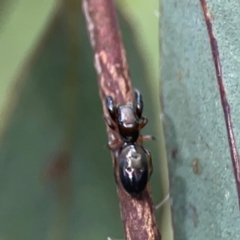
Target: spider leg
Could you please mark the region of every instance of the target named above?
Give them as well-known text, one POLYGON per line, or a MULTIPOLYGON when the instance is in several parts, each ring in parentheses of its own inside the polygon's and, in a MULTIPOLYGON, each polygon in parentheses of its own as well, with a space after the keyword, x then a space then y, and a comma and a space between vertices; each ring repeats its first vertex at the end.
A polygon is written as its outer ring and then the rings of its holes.
POLYGON ((112 130, 116 130, 117 128, 114 122, 109 118, 105 116, 103 116, 104 119, 106 123, 112 130))
POLYGON ((109 149, 113 151, 120 147, 123 143, 120 139, 113 139, 115 140, 110 140, 107 145, 109 149))

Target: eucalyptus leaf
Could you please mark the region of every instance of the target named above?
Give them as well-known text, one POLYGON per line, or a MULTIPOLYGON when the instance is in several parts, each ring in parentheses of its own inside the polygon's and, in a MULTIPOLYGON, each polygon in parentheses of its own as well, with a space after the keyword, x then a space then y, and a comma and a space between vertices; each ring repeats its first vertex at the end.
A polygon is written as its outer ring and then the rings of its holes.
MULTIPOLYGON (((52 240, 87 239, 105 239, 109 236, 122 239, 124 235, 121 221, 110 153, 106 146, 107 140, 104 121, 102 117, 102 107, 99 99, 97 81, 93 61, 94 57, 87 34, 85 22, 82 16, 80 2, 68 12, 62 7, 49 26, 45 28, 44 41, 33 50, 34 57, 30 61, 24 76, 20 75, 16 82, 23 77, 24 83, 19 90, 15 107, 8 120, 4 125, 5 130, 0 147, 1 170, 0 177, 0 239, 42 239, 52 240), (69 21, 76 21, 74 25, 69 26, 69 21), (77 14, 72 19, 70 15, 77 14)), ((145 105, 144 113, 148 116, 150 122, 144 130, 151 135, 155 130, 151 123, 152 117, 150 94, 144 81, 146 68, 143 63, 141 55, 135 45, 130 24, 119 14, 120 23, 127 49, 133 83, 143 94, 145 105)), ((152 187, 156 203, 159 202, 161 194, 159 188, 159 170, 156 166, 152 183, 152 187)), ((159 164, 157 154, 158 144, 153 142, 148 144, 148 148, 152 152, 155 166, 159 164)), ((10 98, 16 96, 10 94, 10 98)))
POLYGON ((24 77, 20 78, 19 76, 24 74, 27 69, 26 63, 29 61, 35 51, 36 46, 40 42, 42 34, 45 30, 46 26, 50 22, 52 17, 59 7, 56 0, 45 1, 30 1, 32 0, 14 1, 2 1, 0 4, 1 9, 0 14, 0 141, 3 134, 11 114, 17 103, 20 90, 24 82, 24 77))
POLYGON ((161 74, 165 133, 170 175, 172 205, 173 225, 175 240, 199 240, 240 239, 240 225, 239 202, 237 190, 237 182, 235 177, 230 144, 228 120, 225 113, 226 105, 222 100, 223 95, 219 81, 221 77, 230 109, 230 121, 235 139, 237 148, 239 151, 240 135, 238 129, 240 125, 239 111, 240 97, 239 85, 240 71, 239 65, 240 47, 239 41, 240 37, 239 25, 240 17, 238 10, 240 6, 238 1, 208 1, 204 12, 202 6, 206 1, 178 1, 172 0, 168 1, 162 0, 161 5, 161 74), (209 32, 210 22, 215 43, 209 32), (222 75, 218 72, 217 68, 222 69, 222 75), (218 50, 219 59, 215 56, 218 50))

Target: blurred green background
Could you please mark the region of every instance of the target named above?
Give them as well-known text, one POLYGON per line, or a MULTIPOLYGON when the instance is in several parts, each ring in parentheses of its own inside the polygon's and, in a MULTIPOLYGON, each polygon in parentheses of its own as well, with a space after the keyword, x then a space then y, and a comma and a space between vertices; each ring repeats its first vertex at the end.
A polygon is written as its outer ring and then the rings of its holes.
MULTIPOLYGON (((81 1, 54 1, 6 0, 0 2, 0 197, 0 240, 29 239, 107 239, 108 236, 119 239, 124 238, 110 155, 106 147, 107 139, 98 92, 96 74, 93 65, 93 52, 90 46, 85 24, 81 9, 81 1)), ((160 118, 159 79, 158 20, 158 1, 118 1, 117 4, 119 21, 130 67, 133 85, 142 92, 145 106, 144 113, 149 119, 149 123, 142 132, 156 136, 157 141, 146 143, 146 147, 151 151, 153 156, 154 172, 151 182, 154 203, 158 204, 168 193, 168 179, 160 118)), ((171 239, 169 206, 167 202, 157 213, 157 219, 164 239, 171 239)))

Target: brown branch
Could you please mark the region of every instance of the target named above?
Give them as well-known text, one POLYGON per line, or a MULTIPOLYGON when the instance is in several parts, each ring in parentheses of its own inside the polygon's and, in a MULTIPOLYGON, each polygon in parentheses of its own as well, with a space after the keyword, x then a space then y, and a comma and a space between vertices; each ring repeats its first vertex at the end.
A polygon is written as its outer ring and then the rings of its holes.
MULTIPOLYGON (((118 26, 115 8, 112 0, 83 0, 83 9, 86 20, 91 43, 94 50, 95 67, 98 77, 99 91, 103 107, 104 115, 109 116, 105 105, 105 100, 106 96, 111 96, 116 104, 121 104, 133 101, 133 94, 126 57, 118 26)), ((158 230, 154 214, 154 207, 150 193, 149 186, 137 197, 132 197, 124 191, 119 180, 118 169, 117 167, 118 163, 118 151, 114 151, 112 155, 114 160, 114 171, 120 205, 122 221, 123 221, 125 232, 125 240, 158 240, 162 239, 158 230)), ((108 137, 112 140, 119 137, 116 132, 107 127, 108 137)))

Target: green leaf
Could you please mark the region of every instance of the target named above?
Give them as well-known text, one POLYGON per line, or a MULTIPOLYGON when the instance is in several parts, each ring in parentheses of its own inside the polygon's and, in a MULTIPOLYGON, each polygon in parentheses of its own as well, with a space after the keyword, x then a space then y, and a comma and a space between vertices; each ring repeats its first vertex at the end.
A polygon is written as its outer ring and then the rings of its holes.
POLYGON ((26 70, 26 63, 39 42, 43 31, 58 7, 55 0, 47 1, 47 0, 36 2, 28 0, 24 0, 22 1, 3 1, 1 4, 0 20, 1 18, 0 31, 0 105, 0 140, 4 132, 7 123, 18 99, 17 97, 21 86, 24 79, 24 75, 19 84, 19 75, 24 73, 26 70))
MULTIPOLYGON (((108 235, 114 238, 124 238, 110 154, 106 147, 107 139, 104 122, 102 118, 102 108, 99 97, 96 75, 93 65, 93 52, 90 46, 85 24, 78 1, 66 1, 64 7, 58 11, 58 6, 53 4, 55 11, 50 12, 50 7, 43 10, 49 14, 43 15, 42 24, 35 33, 34 38, 32 29, 26 28, 26 24, 20 24, 25 32, 18 36, 18 31, 13 31, 12 37, 8 37, 8 49, 17 48, 16 55, 7 55, 8 51, 4 50, 7 57, 9 66, 5 69, 10 88, 9 94, 4 97, 4 109, 12 108, 2 125, 5 130, 2 134, 2 141, 0 147, 1 172, 0 177, 0 238, 7 239, 57 239, 107 239, 108 235), (32 40, 25 44, 28 35, 32 35, 32 40), (15 42, 18 37, 24 39, 24 46, 20 40, 15 42), (14 102, 11 108, 6 99, 14 102), (13 77, 10 72, 15 72, 13 77)), ((154 108, 151 101, 151 92, 147 90, 148 85, 146 72, 147 68, 143 60, 141 49, 136 47, 132 28, 128 21, 120 13, 119 17, 130 64, 133 85, 143 92, 145 107, 144 112, 150 121, 144 132, 155 135, 158 130, 152 123, 154 108)), ((162 199, 159 181, 159 142, 152 142, 147 145, 153 155, 154 167, 154 175, 151 181, 155 203, 162 199)), ((43 9, 28 2, 26 6, 21 6, 22 13, 35 15, 43 9), (33 5, 38 8, 37 13, 29 7, 33 5)), ((24 16, 14 15, 16 19, 14 26, 25 19, 24 16)), ((34 18, 26 17, 29 25, 34 24, 34 18)), ((5 117, 1 107, 0 112, 5 117)))
MULTIPOLYGON (((176 240, 192 239, 196 240, 209 239, 213 240, 226 239, 240 239, 240 227, 239 203, 233 166, 231 158, 228 133, 230 128, 226 125, 229 121, 224 113, 226 109, 226 103, 222 103, 223 92, 219 90, 220 85, 218 75, 215 67, 213 55, 217 52, 216 47, 212 49, 211 40, 201 5, 202 0, 197 2, 177 1, 162 1, 161 8, 161 59, 162 69, 161 73, 165 132, 170 175, 174 234, 176 240)), ((232 126, 237 148, 239 149, 240 137, 238 129, 239 123, 239 80, 240 76, 239 65, 240 48, 238 40, 240 36, 238 31, 240 18, 236 10, 240 7, 238 1, 223 2, 217 1, 208 1, 206 15, 210 18, 220 57, 218 62, 221 66, 223 85, 231 111, 229 116, 232 126)))

